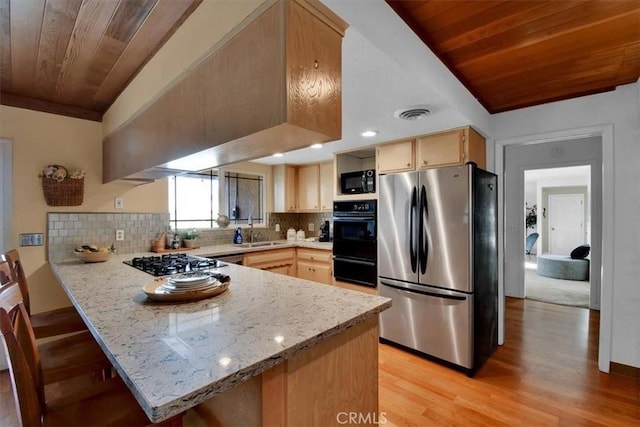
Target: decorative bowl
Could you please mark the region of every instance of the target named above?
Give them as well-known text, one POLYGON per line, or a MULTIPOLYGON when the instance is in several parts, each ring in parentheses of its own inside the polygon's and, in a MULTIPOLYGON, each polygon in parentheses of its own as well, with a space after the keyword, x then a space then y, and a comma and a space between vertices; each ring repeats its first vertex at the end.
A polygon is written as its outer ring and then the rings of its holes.
POLYGON ((218 224, 219 228, 226 228, 230 223, 230 218, 226 215, 222 214, 218 214, 218 218, 213 220, 218 224))
POLYGON ((93 252, 89 251, 79 252, 75 251, 74 254, 82 261, 86 263, 90 263, 103 262, 107 261, 111 257, 111 252, 108 251, 104 252, 93 252))

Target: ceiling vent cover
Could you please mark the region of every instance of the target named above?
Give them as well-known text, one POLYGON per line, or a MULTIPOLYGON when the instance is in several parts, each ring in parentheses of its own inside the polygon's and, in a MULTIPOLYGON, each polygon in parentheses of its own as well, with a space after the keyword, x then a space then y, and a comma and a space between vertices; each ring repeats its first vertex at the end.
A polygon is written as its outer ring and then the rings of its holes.
POLYGON ((415 121, 416 120, 421 119, 431 114, 431 111, 425 106, 415 106, 397 110, 394 114, 394 116, 399 119, 415 121))

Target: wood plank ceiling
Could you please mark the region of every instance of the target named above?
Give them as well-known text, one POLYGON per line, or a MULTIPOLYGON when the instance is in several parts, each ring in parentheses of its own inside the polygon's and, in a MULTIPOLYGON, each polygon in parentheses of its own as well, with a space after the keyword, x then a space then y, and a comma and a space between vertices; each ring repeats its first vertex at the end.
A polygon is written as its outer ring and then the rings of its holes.
POLYGON ((203 0, 0 0, 0 103, 8 105, 99 121, 104 113, 130 81, 203 0))
POLYGON ((408 25, 482 104, 491 114, 610 90, 619 85, 635 82, 640 76, 640 0, 540 1, 519 1, 387 0, 387 2, 408 25))

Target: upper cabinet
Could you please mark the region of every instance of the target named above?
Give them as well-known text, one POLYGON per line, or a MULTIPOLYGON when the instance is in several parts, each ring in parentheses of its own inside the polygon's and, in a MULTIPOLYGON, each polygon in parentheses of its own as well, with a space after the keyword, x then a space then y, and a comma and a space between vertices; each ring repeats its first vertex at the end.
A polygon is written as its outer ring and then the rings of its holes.
POLYGON ((486 164, 485 145, 485 139, 470 127, 429 135, 423 136, 416 139, 417 150, 417 168, 427 168, 443 166, 460 165, 470 161, 475 162, 479 167, 484 169, 486 164))
POLYGON ((294 165, 276 165, 272 166, 273 176, 274 212, 297 212, 297 169, 294 165))
POLYGON ((381 145, 377 147, 377 170, 381 173, 385 173, 410 171, 415 169, 415 148, 414 139, 409 140, 399 141, 388 144, 381 145))
POLYGON ((298 166, 290 165, 273 165, 273 176, 274 212, 309 212, 332 211, 333 205, 333 196, 334 174, 332 161, 323 163, 298 166))
POLYGON ((327 162, 319 164, 320 182, 320 211, 332 212, 333 206, 335 182, 336 182, 334 173, 333 162, 327 162))
POLYGON ((313 164, 299 167, 298 172, 298 211, 319 211, 319 197, 320 193, 319 188, 319 164, 313 164))
POLYGON ((270 155, 275 151, 288 151, 309 146, 313 143, 337 140, 342 137, 341 45, 346 23, 320 2, 313 0, 281 0, 265 3, 263 9, 231 31, 225 42, 213 46, 206 56, 122 126, 103 139, 103 183, 125 178, 139 178, 139 173, 157 167, 174 172, 198 171, 218 166, 270 155))
POLYGON ((470 161, 474 162, 481 168, 486 168, 485 139, 471 127, 467 127, 428 135, 419 136, 409 140, 398 141, 382 145, 377 147, 377 155, 378 173, 390 173, 445 166, 460 165, 470 161))

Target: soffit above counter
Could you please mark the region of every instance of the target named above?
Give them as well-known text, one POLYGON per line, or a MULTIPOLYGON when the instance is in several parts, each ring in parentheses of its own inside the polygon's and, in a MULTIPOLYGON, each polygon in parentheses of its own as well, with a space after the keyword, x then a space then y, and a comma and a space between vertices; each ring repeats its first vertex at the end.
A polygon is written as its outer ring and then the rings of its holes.
POLYGON ((265 156, 275 151, 288 151, 315 143, 341 139, 341 43, 346 23, 319 2, 279 0, 239 31, 222 46, 128 123, 103 140, 103 179, 105 183, 139 174, 158 167, 188 171, 196 171, 265 156), (327 17, 334 17, 329 26, 326 21, 327 17))

